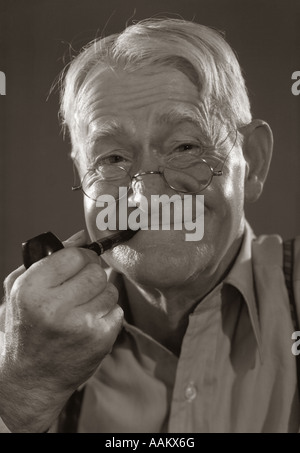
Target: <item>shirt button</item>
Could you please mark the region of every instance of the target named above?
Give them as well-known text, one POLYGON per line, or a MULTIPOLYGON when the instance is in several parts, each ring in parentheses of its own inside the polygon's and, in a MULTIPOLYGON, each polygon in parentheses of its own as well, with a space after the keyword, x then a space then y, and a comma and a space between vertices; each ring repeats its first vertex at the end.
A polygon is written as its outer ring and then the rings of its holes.
POLYGON ((185 397, 188 402, 189 402, 193 401, 196 397, 197 395, 197 391, 195 386, 193 382, 190 382, 188 386, 186 387, 185 392, 185 397))

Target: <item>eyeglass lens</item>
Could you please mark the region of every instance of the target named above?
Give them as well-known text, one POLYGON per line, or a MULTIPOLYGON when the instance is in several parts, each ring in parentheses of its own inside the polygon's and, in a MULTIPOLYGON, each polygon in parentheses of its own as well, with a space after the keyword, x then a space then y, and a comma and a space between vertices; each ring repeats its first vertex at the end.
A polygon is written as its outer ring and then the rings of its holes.
MULTIPOLYGON (((82 182, 82 190, 91 199, 96 200, 100 195, 107 194, 112 195, 115 199, 119 199, 119 187, 126 187, 129 189, 132 183, 131 177, 126 170, 118 166, 114 166, 113 168, 107 169, 102 169, 101 171, 93 172, 91 171, 86 174, 82 182)), ((189 193, 197 193, 203 190, 210 182, 212 178, 212 171, 209 165, 204 161, 199 161, 191 166, 183 168, 177 169, 169 167, 165 167, 163 172, 164 178, 168 185, 173 189, 180 192, 189 193)))

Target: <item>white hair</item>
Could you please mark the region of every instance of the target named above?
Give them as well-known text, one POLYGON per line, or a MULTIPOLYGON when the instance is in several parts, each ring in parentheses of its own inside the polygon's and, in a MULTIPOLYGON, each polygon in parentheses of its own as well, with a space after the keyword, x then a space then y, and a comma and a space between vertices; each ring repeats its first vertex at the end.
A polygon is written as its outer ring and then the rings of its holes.
POLYGON ((82 122, 88 123, 91 112, 92 94, 102 72, 109 67, 114 70, 119 69, 130 72, 145 68, 162 67, 169 66, 177 69, 186 75, 197 88, 199 95, 199 108, 203 117, 203 121, 211 132, 215 129, 215 119, 229 129, 237 129, 251 122, 250 104, 244 80, 239 63, 235 54, 220 32, 212 28, 192 22, 179 19, 148 19, 129 26, 121 33, 102 38, 96 39, 83 48, 79 55, 72 60, 64 74, 61 90, 61 108, 60 112, 63 125, 69 129, 74 153, 79 138, 80 126, 82 122))

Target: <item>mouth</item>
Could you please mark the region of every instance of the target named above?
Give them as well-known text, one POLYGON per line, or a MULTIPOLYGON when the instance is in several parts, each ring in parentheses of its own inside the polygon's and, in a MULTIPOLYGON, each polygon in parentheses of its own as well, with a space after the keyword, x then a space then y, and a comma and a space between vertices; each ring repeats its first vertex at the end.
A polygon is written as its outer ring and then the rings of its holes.
POLYGON ((204 218, 204 212, 199 215, 195 215, 191 217, 180 219, 172 218, 174 219, 161 219, 161 217, 154 218, 150 217, 142 219, 139 224, 139 229, 144 230, 165 230, 163 231, 170 230, 168 231, 177 230, 191 230, 195 229, 197 223, 200 223, 204 218))
POLYGON ((101 255, 106 251, 111 249, 115 247, 121 243, 125 242, 131 239, 139 230, 133 230, 129 229, 127 230, 123 230, 113 234, 101 240, 98 240, 84 247, 94 251, 99 255, 101 255))

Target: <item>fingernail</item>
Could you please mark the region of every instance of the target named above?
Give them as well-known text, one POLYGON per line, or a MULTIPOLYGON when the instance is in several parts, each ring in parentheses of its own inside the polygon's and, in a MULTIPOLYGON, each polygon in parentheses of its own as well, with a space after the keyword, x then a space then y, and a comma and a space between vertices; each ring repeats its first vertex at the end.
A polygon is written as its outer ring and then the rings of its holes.
POLYGON ((83 229, 76 233, 66 240, 63 242, 70 243, 75 242, 79 240, 80 238, 84 238, 85 236, 85 230, 83 229))

